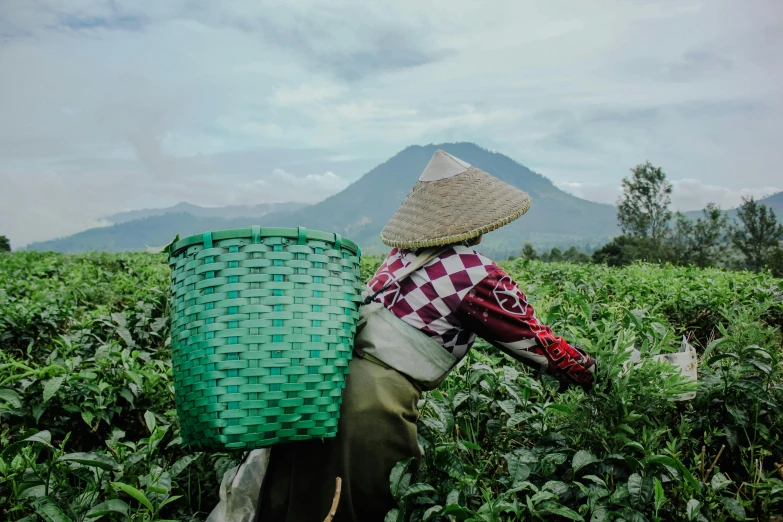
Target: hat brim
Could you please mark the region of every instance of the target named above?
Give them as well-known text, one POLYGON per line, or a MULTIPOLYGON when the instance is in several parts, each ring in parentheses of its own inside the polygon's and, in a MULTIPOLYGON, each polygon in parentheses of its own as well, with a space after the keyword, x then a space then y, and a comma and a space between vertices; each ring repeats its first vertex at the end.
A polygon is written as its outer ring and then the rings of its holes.
POLYGON ((518 188, 506 183, 475 167, 470 167, 464 172, 448 178, 426 182, 418 181, 381 233, 381 240, 388 246, 409 249, 439 246, 468 240, 501 227, 519 218, 529 210, 531 202, 530 196, 518 188))

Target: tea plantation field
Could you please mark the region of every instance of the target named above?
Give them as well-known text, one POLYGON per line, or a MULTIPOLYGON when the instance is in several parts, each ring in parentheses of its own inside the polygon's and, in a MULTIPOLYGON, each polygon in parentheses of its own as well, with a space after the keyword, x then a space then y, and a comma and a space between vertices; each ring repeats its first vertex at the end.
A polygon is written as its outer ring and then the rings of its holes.
MULTIPOLYGON (((480 343, 438 391, 426 395, 421 405, 420 438, 425 457, 417 474, 401 462, 389 479, 400 506, 386 520, 496 520, 673 521, 775 520, 783 511, 783 338, 783 281, 758 274, 639 265, 626 268, 513 261, 501 264, 518 280, 545 323, 598 358, 600 383, 591 395, 575 389, 559 394, 554 381, 538 379, 494 348, 480 343), (691 402, 670 401, 691 386, 661 363, 647 362, 626 374, 620 374, 631 345, 648 355, 677 350, 684 335, 700 351, 699 390, 691 402)), ((191 454, 181 447, 174 408, 167 317, 168 266, 164 257, 142 254, 62 256, 58 254, 18 253, 0 256, 0 521, 203 520, 215 505, 221 476, 241 454, 191 454)), ((380 260, 365 259, 361 268, 366 279, 380 260)))

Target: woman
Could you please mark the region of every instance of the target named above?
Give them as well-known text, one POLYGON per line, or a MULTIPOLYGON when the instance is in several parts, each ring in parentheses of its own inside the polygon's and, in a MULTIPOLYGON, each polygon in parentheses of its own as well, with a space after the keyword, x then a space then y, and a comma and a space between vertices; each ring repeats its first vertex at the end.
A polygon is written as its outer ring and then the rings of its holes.
POLYGON ((473 249, 483 235, 522 216, 531 205, 528 194, 438 149, 398 211, 382 231, 382 241, 393 248, 368 285, 355 340, 355 352, 344 392, 337 438, 294 443, 273 448, 260 499, 259 522, 323 520, 333 502, 335 478, 342 478, 342 489, 335 521, 379 522, 395 504, 389 490, 389 473, 397 461, 420 456, 416 433, 417 405, 422 391, 436 388, 479 336, 519 360, 555 377, 565 386, 572 383, 590 389, 596 366, 592 358, 541 324, 516 283, 503 269, 473 249))

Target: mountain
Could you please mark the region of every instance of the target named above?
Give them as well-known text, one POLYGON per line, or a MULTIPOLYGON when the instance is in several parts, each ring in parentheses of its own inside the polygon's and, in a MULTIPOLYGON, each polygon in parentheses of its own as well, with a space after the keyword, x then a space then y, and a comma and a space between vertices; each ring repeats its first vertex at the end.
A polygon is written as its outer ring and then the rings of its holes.
POLYGON ((471 143, 455 143, 423 146, 410 146, 384 163, 376 167, 347 188, 319 203, 295 211, 266 216, 262 223, 271 226, 282 226, 297 223, 303 226, 335 231, 358 242, 368 252, 383 252, 386 248, 380 243, 379 234, 385 224, 403 200, 436 150, 440 148, 461 159, 486 171, 504 181, 528 192, 532 198, 532 206, 527 214, 515 222, 487 235, 482 243, 482 250, 497 255, 517 254, 526 240, 543 247, 556 246, 583 245, 588 242, 599 243, 618 233, 616 222, 616 209, 612 206, 583 200, 558 189, 550 180, 499 153, 489 151, 471 143))
POLYGON ((181 237, 205 231, 247 227, 251 224, 266 226, 303 226, 314 229, 334 231, 357 242, 369 253, 382 253, 387 249, 379 240, 380 231, 413 186, 434 152, 440 148, 528 192, 532 197, 531 210, 522 218, 486 236, 480 248, 489 255, 504 256, 519 252, 524 242, 530 241, 540 248, 600 245, 618 232, 616 224, 616 209, 612 206, 583 200, 558 189, 551 181, 501 154, 489 151, 469 142, 409 147, 373 169, 347 188, 319 203, 299 208, 280 208, 277 212, 252 215, 251 209, 268 210, 264 207, 228 207, 224 209, 206 209, 182 203, 171 209, 149 210, 120 214, 107 218, 117 223, 112 226, 87 230, 64 238, 32 244, 27 249, 78 252, 89 250, 124 251, 166 244, 178 233, 181 237))
POLYGON ((296 210, 305 206, 307 204, 290 202, 284 203, 271 203, 248 206, 202 207, 184 202, 182 202, 172 207, 157 209, 143 209, 115 214, 104 218, 113 224, 123 223, 140 219, 168 214, 189 214, 195 216, 224 218, 228 219, 244 217, 259 218, 271 213, 296 210))
MULTIPOLYGON (((779 222, 783 220, 783 192, 780 192, 757 200, 759 203, 764 205, 774 211, 779 222)), ((692 219, 703 218, 703 210, 697 210, 685 212, 686 215, 692 219)), ((737 208, 727 209, 726 212, 730 221, 737 217, 737 208)))

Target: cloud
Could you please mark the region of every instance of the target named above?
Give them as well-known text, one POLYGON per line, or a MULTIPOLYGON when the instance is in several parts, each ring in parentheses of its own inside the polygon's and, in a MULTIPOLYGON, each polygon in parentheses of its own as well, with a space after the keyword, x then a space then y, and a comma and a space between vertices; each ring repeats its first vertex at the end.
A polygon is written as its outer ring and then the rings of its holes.
POLYGON ((649 159, 681 183, 682 205, 714 197, 729 206, 743 190, 756 192, 782 186, 783 82, 783 11, 765 1, 700 0, 627 2, 612 0, 576 3, 563 0, 480 3, 463 0, 376 2, 337 0, 202 2, 189 0, 118 2, 103 0, 5 2, 0 20, 0 181, 0 232, 11 230, 15 244, 76 231, 115 211, 173 204, 183 200, 210 206, 252 198, 324 197, 410 144, 468 140, 505 154, 589 199, 615 201, 620 181, 632 166, 649 159))

